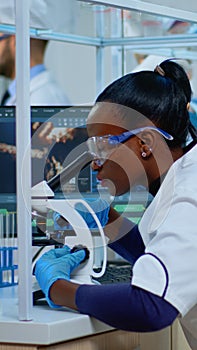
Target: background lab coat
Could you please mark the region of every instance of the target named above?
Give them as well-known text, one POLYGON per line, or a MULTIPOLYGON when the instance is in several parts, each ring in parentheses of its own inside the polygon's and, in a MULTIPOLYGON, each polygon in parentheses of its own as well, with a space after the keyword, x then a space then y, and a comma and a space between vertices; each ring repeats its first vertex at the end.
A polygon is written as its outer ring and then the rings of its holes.
MULTIPOLYGON (((33 77, 30 81, 30 104, 36 106, 63 105, 61 106, 70 105, 70 101, 69 99, 62 90, 59 85, 55 80, 51 72, 47 70, 44 70, 39 74, 33 77)), ((10 105, 16 105, 16 95, 13 95, 7 100, 5 105, 9 106, 10 105)))

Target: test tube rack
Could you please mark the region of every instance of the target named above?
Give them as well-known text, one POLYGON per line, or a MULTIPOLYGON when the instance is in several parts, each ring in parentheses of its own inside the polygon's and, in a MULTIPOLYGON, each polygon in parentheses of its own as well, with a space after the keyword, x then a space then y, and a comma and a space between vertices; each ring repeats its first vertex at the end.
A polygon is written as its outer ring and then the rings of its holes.
POLYGON ((15 256, 17 248, 15 241, 16 214, 15 212, 9 212, 5 209, 0 209, 0 288, 12 286, 17 284, 17 278, 16 274, 19 266, 15 263, 15 256))
POLYGON ((17 284, 15 276, 15 273, 18 268, 18 265, 14 264, 13 261, 14 251, 17 250, 17 247, 0 247, 0 288, 5 287, 12 286, 17 284))

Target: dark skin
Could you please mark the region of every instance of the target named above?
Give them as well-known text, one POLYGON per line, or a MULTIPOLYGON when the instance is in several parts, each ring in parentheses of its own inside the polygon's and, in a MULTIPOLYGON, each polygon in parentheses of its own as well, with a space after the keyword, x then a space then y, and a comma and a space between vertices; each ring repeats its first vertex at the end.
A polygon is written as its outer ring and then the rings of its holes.
MULTIPOLYGON (((107 182, 113 183, 113 192, 115 188, 116 196, 127 192, 133 185, 140 184, 148 187, 151 183, 168 170, 174 161, 175 161, 183 155, 183 148, 169 149, 165 141, 161 135, 152 130, 146 130, 126 141, 124 145, 111 154, 109 159, 106 160, 103 165, 99 167, 94 161, 92 165, 94 169, 98 171, 98 178, 105 186, 107 182), (142 156, 143 151, 146 156, 142 156)), ((116 114, 111 108, 111 103, 106 104, 96 104, 93 108, 88 118, 87 126, 89 137, 93 136, 112 135, 118 135, 126 130, 122 125, 118 119, 116 114), (106 120, 111 123, 106 125, 106 120)), ((75 299, 76 294, 79 284, 73 283, 63 280, 58 280, 50 287, 50 298, 55 304, 65 306, 77 310, 75 299)), ((116 237, 122 220, 118 213, 112 208, 110 209, 108 225, 105 228, 105 234, 113 241, 116 237)))
MULTIPOLYGON (((15 35, 10 35, 10 36, 0 41, 0 75, 1 75, 12 80, 15 79, 16 73, 15 65, 16 45, 16 40, 15 35)), ((30 67, 34 67, 36 65, 45 63, 44 62, 44 56, 46 44, 46 41, 32 38, 30 38, 30 67)), ((4 33, 0 33, 0 37, 4 35, 4 33)))

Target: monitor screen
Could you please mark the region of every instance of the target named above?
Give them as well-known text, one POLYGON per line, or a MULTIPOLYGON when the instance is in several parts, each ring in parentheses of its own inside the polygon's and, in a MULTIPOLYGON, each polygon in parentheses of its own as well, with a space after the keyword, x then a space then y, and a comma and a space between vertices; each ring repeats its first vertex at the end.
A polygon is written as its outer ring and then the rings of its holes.
MULTIPOLYGON (((86 119, 91 108, 90 106, 52 107, 37 107, 31 106, 31 132, 32 136, 31 141, 32 177, 32 186, 43 180, 47 181, 60 172, 68 162, 78 156, 83 150, 87 149, 86 142, 87 138, 86 119)), ((15 117, 15 106, 9 107, 0 107, 0 160, 1 164, 0 181, 0 209, 15 210, 16 206, 16 139, 15 132, 16 128, 15 117)), ((63 193, 73 194, 78 191, 87 195, 93 193, 97 190, 97 184, 96 177, 90 166, 87 166, 75 177, 57 189, 55 195, 61 197, 63 193)))

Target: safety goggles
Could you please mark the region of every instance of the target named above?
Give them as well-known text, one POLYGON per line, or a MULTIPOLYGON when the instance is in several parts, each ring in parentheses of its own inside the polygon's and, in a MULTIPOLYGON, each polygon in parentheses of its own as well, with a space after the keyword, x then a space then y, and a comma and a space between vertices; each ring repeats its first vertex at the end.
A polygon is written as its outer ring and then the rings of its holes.
POLYGON ((162 135, 165 139, 169 140, 173 140, 173 138, 170 134, 163 130, 159 128, 152 126, 145 126, 147 127, 143 127, 127 131, 122 133, 123 134, 116 135, 112 135, 96 136, 90 137, 87 141, 88 148, 90 152, 93 156, 96 161, 97 165, 101 166, 105 161, 111 154, 111 153, 115 151, 119 145, 125 142, 139 133, 146 130, 153 130, 157 132, 162 135))
POLYGON ((11 36, 11 34, 2 34, 4 35, 0 36, 0 41, 1 41, 11 36))

